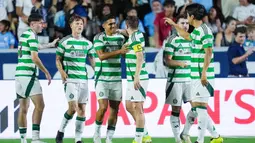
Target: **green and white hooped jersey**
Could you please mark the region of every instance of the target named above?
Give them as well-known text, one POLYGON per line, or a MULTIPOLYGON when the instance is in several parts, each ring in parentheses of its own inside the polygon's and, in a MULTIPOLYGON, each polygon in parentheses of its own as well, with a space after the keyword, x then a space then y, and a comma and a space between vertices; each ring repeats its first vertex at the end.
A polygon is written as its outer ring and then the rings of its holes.
MULTIPOLYGON (((192 38, 192 42, 191 67, 191 78, 194 79, 200 79, 201 77, 200 78, 203 69, 205 52, 204 49, 207 48, 212 48, 213 46, 213 35, 211 29, 205 24, 203 24, 199 27, 194 29, 192 33, 190 35, 191 40, 192 38)), ((214 58, 213 60, 214 55, 213 54, 206 74, 208 80, 209 79, 213 79, 215 78, 214 71, 214 58)))
POLYGON ((142 63, 142 68, 140 74, 140 80, 148 80, 148 73, 145 68, 146 63, 145 60, 145 44, 144 37, 142 33, 138 31, 137 31, 130 35, 128 41, 129 47, 128 45, 129 51, 130 52, 126 53, 126 65, 127 81, 130 82, 134 81, 134 78, 133 80, 136 70, 136 62, 137 58, 136 56, 136 52, 143 52, 144 58, 143 65, 142 63))
MULTIPOLYGON (((118 55, 114 57, 101 61, 96 53, 95 54, 95 78, 96 84, 98 81, 109 82, 121 82, 121 55, 118 55)), ((123 35, 119 34, 115 34, 110 36, 105 33, 106 32, 101 32, 94 37, 94 41, 93 43, 95 51, 101 50, 104 52, 112 52, 121 49, 125 41, 125 37, 123 35)))
POLYGON ((87 76, 86 61, 91 49, 92 49, 93 46, 91 42, 85 38, 83 37, 82 37, 78 39, 72 37, 72 35, 69 35, 60 40, 58 47, 56 51, 56 55, 61 56, 63 59, 63 63, 64 67, 63 67, 68 76, 67 81, 68 82, 72 82, 77 83, 77 82, 81 83, 83 82, 87 82, 88 77, 87 76))
POLYGON ((164 56, 167 55, 171 55, 173 60, 186 63, 188 66, 184 68, 180 67, 168 67, 168 82, 190 82, 191 80, 190 74, 191 70, 190 68, 191 60, 191 43, 183 38, 176 34, 172 34, 166 41, 164 51, 164 56))
POLYGON ((22 34, 19 40, 18 53, 18 65, 16 66, 16 70, 15 77, 36 77, 38 72, 36 65, 33 63, 31 55, 31 51, 39 52, 38 51, 38 44, 37 35, 30 29, 29 29, 23 33, 22 34))

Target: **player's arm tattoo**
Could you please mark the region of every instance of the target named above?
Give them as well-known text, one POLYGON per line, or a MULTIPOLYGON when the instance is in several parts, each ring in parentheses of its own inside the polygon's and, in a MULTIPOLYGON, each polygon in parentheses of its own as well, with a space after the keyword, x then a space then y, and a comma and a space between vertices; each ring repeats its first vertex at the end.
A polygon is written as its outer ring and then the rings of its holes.
POLYGON ((207 70, 209 66, 212 56, 213 52, 212 48, 205 48, 204 51, 205 49, 204 63, 203 67, 203 71, 201 72, 205 73, 207 70))

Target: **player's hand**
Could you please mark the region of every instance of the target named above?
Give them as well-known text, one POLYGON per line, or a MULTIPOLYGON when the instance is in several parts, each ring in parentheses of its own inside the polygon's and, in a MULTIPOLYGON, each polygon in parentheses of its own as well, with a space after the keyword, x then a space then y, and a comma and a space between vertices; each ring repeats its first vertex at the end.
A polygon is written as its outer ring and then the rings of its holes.
POLYGON ((45 72, 45 76, 48 81, 48 85, 52 84, 51 83, 51 76, 48 71, 46 74, 45 72))
POLYGON ((203 86, 207 86, 208 82, 207 80, 206 73, 204 72, 202 72, 201 79, 201 83, 203 86))
POLYGON ((165 24, 174 25, 176 23, 171 19, 166 17, 162 19, 166 20, 164 22, 165 24))
POLYGON ((60 73, 61 75, 62 83, 64 84, 65 83, 67 78, 68 78, 68 76, 65 71, 61 71, 60 73))
POLYGON ((186 63, 182 62, 181 61, 180 67, 182 68, 186 68, 188 65, 186 63))
POLYGON ((129 44, 124 44, 120 50, 120 54, 125 54, 129 51, 128 48, 129 44))
POLYGON ((140 78, 137 76, 135 76, 134 79, 134 88, 135 90, 139 90, 141 87, 140 82, 140 78))

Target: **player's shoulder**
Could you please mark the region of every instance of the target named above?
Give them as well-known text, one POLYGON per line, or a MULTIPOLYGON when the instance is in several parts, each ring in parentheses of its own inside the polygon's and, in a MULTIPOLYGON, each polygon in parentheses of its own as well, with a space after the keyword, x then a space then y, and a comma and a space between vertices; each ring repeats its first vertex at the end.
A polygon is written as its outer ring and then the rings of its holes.
POLYGON ((175 33, 171 35, 166 39, 167 44, 168 43, 169 43, 173 44, 175 41, 176 40, 180 37, 175 33))
POLYGON ((131 35, 131 40, 134 41, 140 41, 141 38, 144 38, 143 33, 139 31, 137 31, 131 35))
POLYGON ((199 31, 201 36, 208 35, 212 35, 212 30, 211 29, 207 24, 204 23, 199 27, 199 31))
POLYGON ((103 32, 101 32, 95 35, 93 40, 101 40, 102 42, 104 35, 105 37, 105 33, 103 32))
POLYGON ((72 38, 72 35, 68 35, 64 37, 58 42, 61 44, 65 43, 66 42, 71 38, 72 38))
POLYGON ((86 43, 87 43, 89 47, 92 47, 93 45, 91 41, 84 37, 82 37, 82 40, 86 43))

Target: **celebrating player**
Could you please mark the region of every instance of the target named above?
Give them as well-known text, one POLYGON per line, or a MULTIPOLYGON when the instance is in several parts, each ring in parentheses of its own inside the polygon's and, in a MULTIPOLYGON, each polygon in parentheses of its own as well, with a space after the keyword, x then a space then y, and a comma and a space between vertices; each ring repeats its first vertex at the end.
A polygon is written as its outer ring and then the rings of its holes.
POLYGON ((59 43, 56 53, 56 64, 57 68, 61 75, 61 77, 65 87, 65 94, 68 101, 68 109, 64 115, 59 129, 56 138, 56 143, 62 143, 64 135, 65 129, 67 125, 73 117, 73 116, 77 111, 77 115, 75 125, 75 143, 82 143, 81 139, 83 131, 85 125, 84 123, 86 119, 85 116, 85 109, 89 94, 88 91, 88 80, 86 66, 86 60, 88 57, 92 64, 92 58, 88 55, 93 46, 92 43, 85 38, 81 36, 84 26, 84 20, 80 17, 75 15, 70 18, 69 23, 72 30, 72 34, 63 38, 59 43))
POLYGON ((119 105, 122 99, 122 90, 121 67, 121 54, 125 54, 127 51, 127 45, 124 44, 125 39, 123 35, 116 33, 116 24, 115 17, 111 15, 108 15, 104 17, 103 27, 105 31, 100 33, 95 36, 94 41, 94 47, 96 52, 95 57, 96 66, 95 67, 95 86, 97 98, 99 104, 99 108, 96 114, 95 132, 93 137, 94 143, 101 143, 101 127, 104 117, 105 113, 107 110, 109 103, 110 107, 110 115, 108 119, 108 124, 106 138, 106 143, 111 143, 115 131, 115 127, 117 122, 117 116, 119 108, 119 105))
POLYGON ((43 19, 41 15, 35 14, 29 15, 28 22, 30 27, 27 31, 23 32, 19 40, 18 55, 18 64, 16 68, 15 80, 17 97, 19 98, 20 107, 18 119, 18 123, 21 139, 21 143, 27 143, 26 139, 27 125, 27 114, 29 106, 29 102, 30 102, 29 98, 31 99, 35 107, 33 113, 32 124, 33 122, 32 129, 32 143, 45 143, 40 140, 40 125, 42 117, 44 106, 44 102, 42 94, 42 89, 39 81, 37 77, 37 67, 43 72, 44 72, 46 77, 48 81, 48 86, 51 82, 51 76, 48 71, 44 66, 38 56, 38 43, 37 34, 42 32, 43 26, 43 19))
MULTIPOLYGON (((177 33, 176 34, 172 34, 169 38, 167 38, 164 48, 164 59, 165 63, 168 68, 168 80, 166 88, 166 99, 165 103, 168 104, 172 105, 172 111, 170 119, 170 121, 172 129, 175 139, 176 143, 182 143, 180 136, 180 120, 179 118, 182 101, 187 102, 191 100, 190 93, 190 80, 191 82, 190 73, 191 51, 190 42, 186 40, 177 33)), ((189 27, 188 20, 186 15, 179 15, 176 20, 179 27, 185 30, 186 31, 188 31, 189 27)))
POLYGON ((138 31, 138 25, 139 21, 137 17, 132 16, 128 16, 126 20, 127 32, 129 36, 128 42, 129 46, 129 51, 126 55, 126 62, 127 78, 128 84, 127 82, 126 101, 126 106, 127 110, 132 116, 136 122, 136 129, 135 138, 132 143, 142 143, 144 131, 145 120, 144 115, 143 104, 146 98, 146 94, 149 81, 148 80, 148 74, 146 70, 145 69, 145 63, 144 48, 145 44, 143 35, 142 33, 138 31))
MULTIPOLYGON (((199 131, 198 129, 199 134, 196 143, 204 143, 205 130, 208 129, 212 136, 213 137, 211 141, 213 143, 219 143, 223 142, 223 138, 217 133, 210 117, 207 112, 207 107, 208 101, 210 96, 213 96, 214 92, 213 85, 214 87, 214 76, 213 53, 213 48, 212 50, 213 42, 213 37, 211 29, 207 25, 202 22, 202 18, 206 15, 206 11, 203 5, 202 5, 196 3, 189 5, 186 9, 188 17, 188 23, 195 27, 191 34, 187 32, 169 18, 165 18, 165 22, 174 26, 180 35, 187 40, 192 41, 191 67, 191 94, 192 98, 193 108, 190 112, 195 112, 198 116, 198 125, 199 131)), ((187 135, 190 128, 192 122, 187 121, 184 130, 181 135, 187 135)), ((189 113, 187 119, 190 119, 189 113)))

